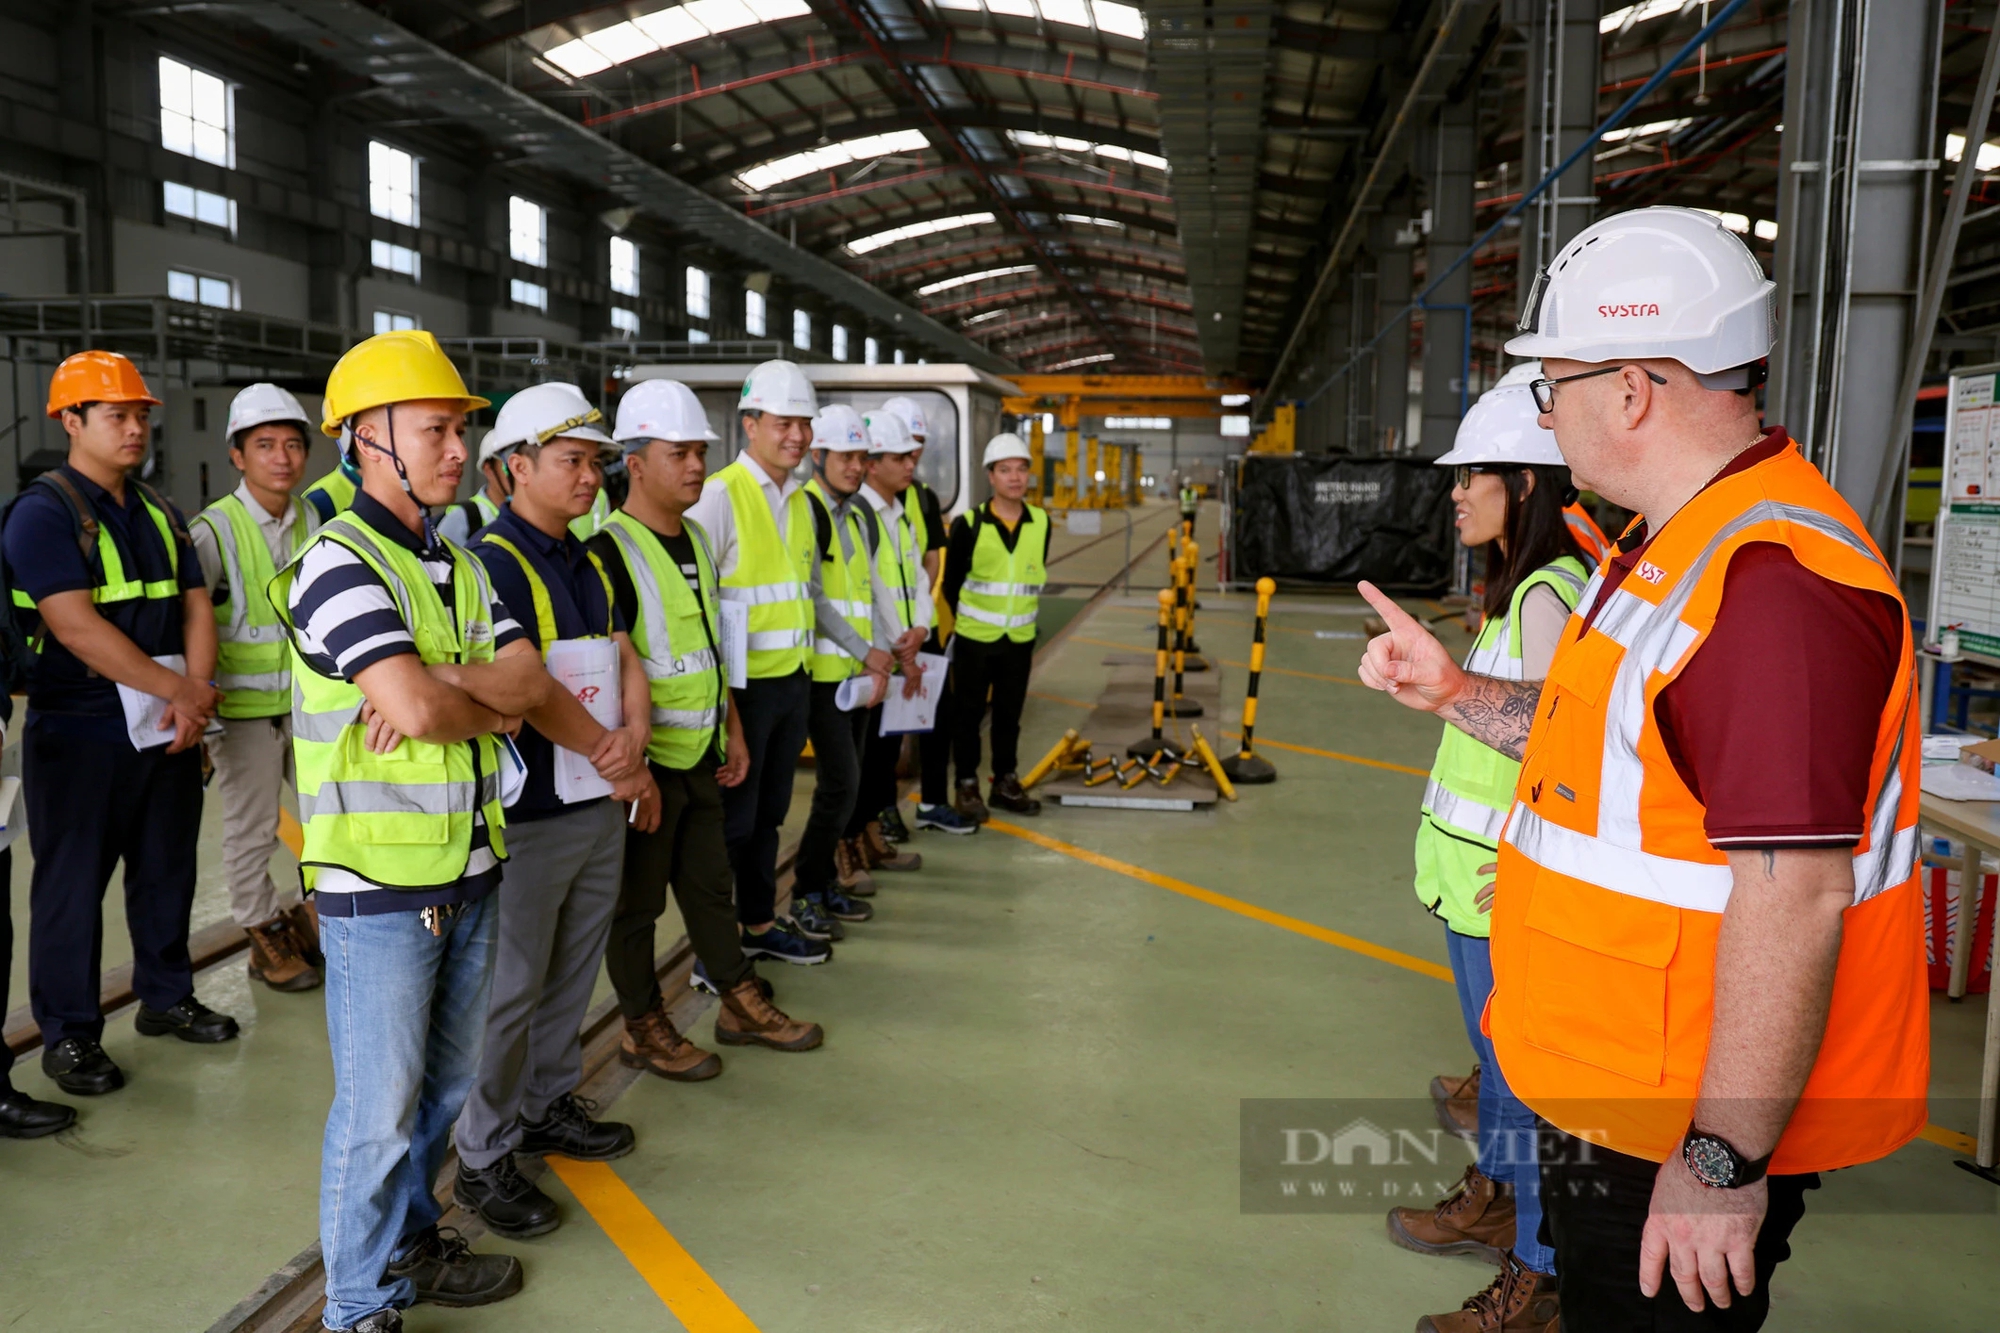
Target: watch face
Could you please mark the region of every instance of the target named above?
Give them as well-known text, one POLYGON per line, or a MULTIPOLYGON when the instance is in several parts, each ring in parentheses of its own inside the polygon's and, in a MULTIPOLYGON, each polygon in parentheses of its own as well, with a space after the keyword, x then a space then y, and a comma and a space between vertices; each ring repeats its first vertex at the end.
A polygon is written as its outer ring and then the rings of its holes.
POLYGON ((1735 1155, 1728 1145, 1711 1136, 1690 1135, 1685 1142, 1684 1157, 1691 1172, 1706 1185, 1718 1188, 1727 1188, 1733 1183, 1737 1174, 1735 1155))

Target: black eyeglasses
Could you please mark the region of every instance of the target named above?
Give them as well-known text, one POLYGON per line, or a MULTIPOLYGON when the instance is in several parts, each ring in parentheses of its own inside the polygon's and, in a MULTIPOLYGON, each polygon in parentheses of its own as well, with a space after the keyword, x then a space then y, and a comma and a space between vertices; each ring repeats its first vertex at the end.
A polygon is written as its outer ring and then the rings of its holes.
MULTIPOLYGON (((1556 385, 1621 372, 1628 362, 1561 378, 1543 378, 1532 381, 1529 386, 1539 413, 1551 413, 1554 409, 1554 390, 1556 385)), ((1644 367, 1639 367, 1655 383, 1663 386, 1670 382, 1666 378, 1644 367)))
POLYGON ((1478 475, 1503 473, 1509 469, 1500 466, 1482 465, 1458 465, 1455 469, 1455 484, 1458 489, 1468 489, 1473 476, 1478 475))

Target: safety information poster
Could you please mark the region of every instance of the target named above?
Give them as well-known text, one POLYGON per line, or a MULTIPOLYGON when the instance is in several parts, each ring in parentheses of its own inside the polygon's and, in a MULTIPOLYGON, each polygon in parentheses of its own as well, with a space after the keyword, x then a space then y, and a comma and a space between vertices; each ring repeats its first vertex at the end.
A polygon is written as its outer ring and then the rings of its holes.
POLYGON ((1957 629, 1962 651, 2000 659, 2000 405, 1995 402, 1996 366, 1957 369, 1950 380, 1946 427, 1945 492, 1937 520, 1927 639, 1934 646, 1944 629, 1957 629))

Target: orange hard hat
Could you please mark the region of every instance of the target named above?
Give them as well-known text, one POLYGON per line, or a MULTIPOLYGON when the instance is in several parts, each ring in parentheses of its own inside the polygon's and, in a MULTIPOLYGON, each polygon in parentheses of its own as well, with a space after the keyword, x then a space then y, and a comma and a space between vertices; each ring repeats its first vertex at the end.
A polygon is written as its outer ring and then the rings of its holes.
POLYGON ((159 405, 162 401, 151 395, 139 371, 125 355, 101 350, 87 350, 68 357, 56 368, 50 384, 47 413, 50 418, 58 418, 63 410, 92 402, 141 403, 159 405))

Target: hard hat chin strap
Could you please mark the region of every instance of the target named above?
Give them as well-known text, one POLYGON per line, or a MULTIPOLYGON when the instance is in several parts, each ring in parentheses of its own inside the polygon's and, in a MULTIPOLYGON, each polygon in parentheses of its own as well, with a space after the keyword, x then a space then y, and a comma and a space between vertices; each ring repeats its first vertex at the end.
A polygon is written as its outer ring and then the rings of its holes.
POLYGON ((430 508, 416 497, 404 463, 401 459, 394 440, 394 403, 384 407, 384 417, 387 424, 388 442, 384 445, 359 434, 358 429, 353 429, 353 437, 357 443, 364 443, 369 447, 387 456, 395 470, 400 486, 416 505, 421 515, 425 550, 432 551, 439 547, 439 539, 430 508))

